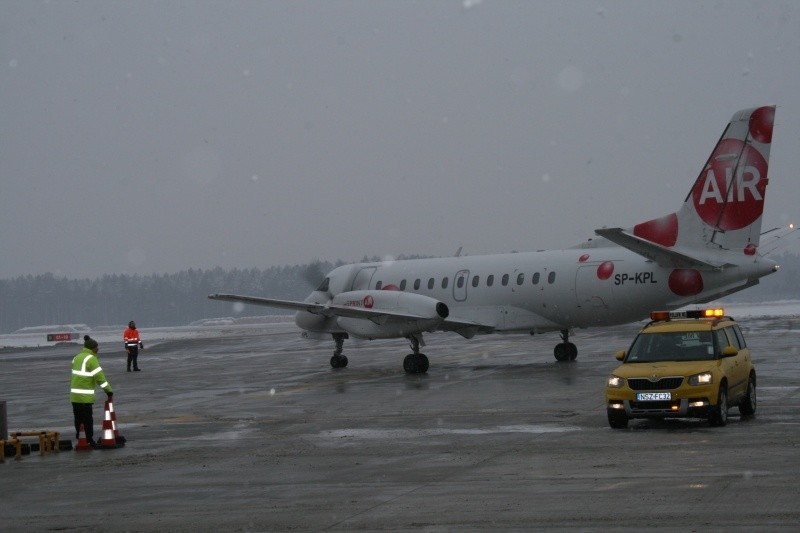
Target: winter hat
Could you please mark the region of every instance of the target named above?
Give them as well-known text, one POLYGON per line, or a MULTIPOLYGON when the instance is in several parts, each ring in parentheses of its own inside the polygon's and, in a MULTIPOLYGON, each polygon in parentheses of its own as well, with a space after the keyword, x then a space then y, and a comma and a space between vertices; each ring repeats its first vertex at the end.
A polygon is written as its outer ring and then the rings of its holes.
POLYGON ((87 335, 85 335, 84 338, 84 347, 92 350, 96 350, 98 347, 98 342, 87 335))

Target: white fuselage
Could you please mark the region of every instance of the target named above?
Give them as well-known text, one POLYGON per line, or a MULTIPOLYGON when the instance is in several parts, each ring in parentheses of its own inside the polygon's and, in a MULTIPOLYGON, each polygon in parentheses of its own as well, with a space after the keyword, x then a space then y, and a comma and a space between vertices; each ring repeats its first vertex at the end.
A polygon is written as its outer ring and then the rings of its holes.
MULTIPOLYGON (((735 266, 702 273, 702 290, 688 296, 674 292, 670 276, 677 270, 662 267, 624 248, 611 244, 599 247, 596 242, 590 247, 578 247, 563 250, 364 263, 342 266, 330 272, 329 295, 358 290, 401 290, 430 297, 447 304, 451 318, 492 326, 496 332, 541 332, 618 324, 644 319, 654 309, 672 309, 695 302, 704 302, 745 287, 754 280, 772 271, 774 262, 755 256, 735 266)), ((300 311, 296 323, 303 329, 330 332, 336 330, 335 321, 327 321, 300 311)), ((316 299, 313 293, 307 301, 316 299)))

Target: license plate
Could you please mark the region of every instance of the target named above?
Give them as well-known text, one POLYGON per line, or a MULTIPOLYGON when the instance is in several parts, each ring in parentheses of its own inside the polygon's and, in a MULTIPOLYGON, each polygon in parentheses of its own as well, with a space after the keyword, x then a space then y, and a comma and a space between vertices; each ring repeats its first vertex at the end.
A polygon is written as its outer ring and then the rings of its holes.
POLYGON ((671 400, 671 392, 655 392, 653 393, 637 393, 637 401, 660 401, 671 400))

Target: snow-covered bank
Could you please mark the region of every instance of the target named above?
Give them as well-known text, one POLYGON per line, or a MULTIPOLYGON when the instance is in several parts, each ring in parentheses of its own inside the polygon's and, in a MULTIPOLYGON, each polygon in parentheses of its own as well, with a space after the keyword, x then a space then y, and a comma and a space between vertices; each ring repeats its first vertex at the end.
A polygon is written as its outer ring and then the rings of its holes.
MULTIPOLYGON (((208 319, 194 322, 188 326, 172 327, 138 328, 144 345, 148 348, 164 341, 226 335, 233 331, 254 331, 268 329, 272 331, 283 329, 290 331, 296 328, 292 316, 283 316, 272 315, 261 317, 225 318, 208 319)), ((47 341, 47 334, 76 332, 80 335, 74 342, 76 348, 83 344, 83 335, 88 334, 100 344, 101 349, 117 351, 123 351, 122 334, 126 326, 112 328, 105 326, 93 328, 83 325, 79 328, 61 325, 37 326, 18 330, 11 334, 0 335, 0 348, 15 348, 52 346, 56 343, 47 341)))
POLYGON ((725 308, 726 314, 738 320, 754 317, 796 317, 800 316, 800 300, 781 300, 783 301, 738 303, 730 302, 724 303, 712 302, 702 307, 719 306, 725 308))
MULTIPOLYGON (((270 315, 259 317, 246 317, 238 318, 226 317, 206 319, 194 322, 188 326, 157 328, 139 328, 146 347, 168 340, 186 339, 225 335, 235 331, 255 330, 268 328, 272 331, 282 328, 288 331, 297 330, 291 315, 270 315)), ((70 325, 37 326, 22 329, 10 334, 0 336, 0 348, 10 348, 51 346, 56 343, 47 341, 47 334, 75 332, 79 334, 76 345, 82 344, 83 335, 89 334, 101 344, 101 348, 106 344, 110 350, 122 350, 122 332, 126 326, 90 328, 84 324, 70 325)), ((738 320, 742 320, 763 317, 800 317, 800 300, 785 300, 783 301, 748 303, 726 303, 712 302, 702 307, 719 306, 725 308, 726 314, 738 320)), ((691 306, 686 309, 699 307, 691 306)))

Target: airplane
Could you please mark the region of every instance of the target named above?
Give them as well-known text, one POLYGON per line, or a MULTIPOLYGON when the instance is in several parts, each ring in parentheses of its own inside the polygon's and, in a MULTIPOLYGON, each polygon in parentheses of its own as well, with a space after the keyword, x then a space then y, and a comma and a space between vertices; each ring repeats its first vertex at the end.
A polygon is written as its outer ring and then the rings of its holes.
POLYGON ((347 264, 331 270, 320 284, 303 302, 233 294, 211 294, 207 298, 296 310, 295 321, 305 338, 332 339, 336 345, 330 363, 333 368, 346 368, 349 359, 342 353, 345 338, 376 339, 407 338, 412 351, 402 363, 408 374, 426 373, 430 366, 427 356, 420 352, 424 333, 454 332, 467 339, 479 334, 560 332, 561 340, 553 349, 556 361, 572 361, 579 352, 568 336, 576 329, 616 325, 645 319, 653 309, 670 310, 714 300, 758 284, 761 277, 776 272, 779 266, 759 251, 768 166, 776 106, 770 105, 737 111, 726 127, 679 209, 663 217, 651 219, 625 229, 619 227, 595 229, 596 236, 570 248, 519 253, 417 259, 347 264))

